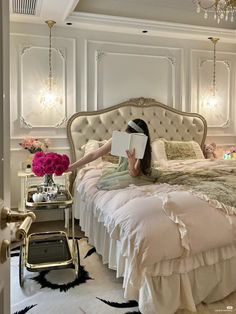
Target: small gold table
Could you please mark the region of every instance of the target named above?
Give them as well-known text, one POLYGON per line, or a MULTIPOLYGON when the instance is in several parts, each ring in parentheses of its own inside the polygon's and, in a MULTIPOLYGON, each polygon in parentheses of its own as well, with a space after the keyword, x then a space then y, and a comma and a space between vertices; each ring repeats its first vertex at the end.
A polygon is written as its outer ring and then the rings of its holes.
POLYGON ((74 236, 74 220, 73 199, 69 191, 65 186, 60 185, 58 194, 52 199, 39 202, 33 202, 32 195, 37 192, 38 187, 35 185, 27 186, 25 198, 26 201, 25 207, 32 210, 36 209, 40 210, 56 208, 63 209, 61 210, 68 209, 71 214, 71 225, 70 223, 70 219, 68 219, 67 232, 61 231, 38 232, 27 235, 20 249, 19 278, 20 285, 23 286, 24 282, 24 266, 29 271, 33 272, 61 268, 74 268, 75 270, 76 277, 78 277, 80 264, 78 240, 74 236), (70 232, 72 237, 72 241, 69 241, 70 232))

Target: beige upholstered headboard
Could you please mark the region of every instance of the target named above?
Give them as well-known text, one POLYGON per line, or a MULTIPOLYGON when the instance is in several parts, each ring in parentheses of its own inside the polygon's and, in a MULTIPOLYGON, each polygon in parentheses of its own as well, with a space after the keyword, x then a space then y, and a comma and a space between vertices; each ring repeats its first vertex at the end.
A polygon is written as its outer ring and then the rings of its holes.
POLYGON ((113 130, 125 130, 126 127, 129 120, 139 118, 145 120, 149 128, 151 140, 153 140, 158 137, 164 138, 168 140, 177 140, 186 141, 193 140, 199 143, 202 148, 205 141, 207 129, 206 121, 200 114, 183 112, 172 108, 162 104, 153 99, 141 98, 136 98, 102 110, 89 112, 79 112, 72 115, 67 124, 67 132, 71 150, 71 161, 73 162, 83 156, 83 149, 81 148, 89 139, 102 140, 111 138, 113 130))

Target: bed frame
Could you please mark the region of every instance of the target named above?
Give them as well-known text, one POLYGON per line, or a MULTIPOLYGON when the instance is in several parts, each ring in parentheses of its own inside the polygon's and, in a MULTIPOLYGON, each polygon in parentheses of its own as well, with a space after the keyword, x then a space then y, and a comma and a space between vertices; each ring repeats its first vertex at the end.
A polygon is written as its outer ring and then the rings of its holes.
MULTIPOLYGON (((89 139, 100 140, 105 140, 111 138, 113 130, 124 130, 129 120, 139 118, 145 120, 148 125, 150 134, 151 141, 159 137, 169 140, 173 140, 188 141, 193 140, 199 143, 202 149, 205 142, 207 130, 207 122, 200 114, 183 112, 169 107, 160 103, 153 99, 140 97, 142 98, 132 99, 111 107, 102 110, 87 112, 79 112, 72 115, 67 124, 67 133, 71 151, 71 158, 72 162, 83 156, 84 152, 82 147, 89 139)), ((125 258, 120 251, 120 246, 119 242, 111 238, 102 222, 98 222, 92 211, 88 213, 86 209, 86 202, 79 198, 75 191, 74 209, 77 211, 76 218, 80 220, 80 224, 82 229, 89 238, 89 243, 95 246, 97 251, 102 257, 103 263, 107 263, 109 268, 116 270, 118 277, 122 276, 125 282, 128 273, 126 267, 127 266, 125 258)), ((199 303, 202 299, 197 297, 201 292, 197 290, 194 301, 191 293, 187 293, 189 287, 193 286, 194 291, 194 282, 190 284, 190 278, 194 278, 195 274, 194 272, 177 276, 171 276, 168 282, 164 280, 168 286, 170 284, 176 293, 176 287, 182 287, 178 292, 180 296, 176 298, 177 302, 174 306, 178 308, 182 306, 191 310, 195 311, 195 304, 199 303), (171 280, 175 281, 177 277, 177 282, 172 284, 171 280)), ((145 295, 147 290, 144 285, 138 292, 136 288, 125 290, 125 297, 132 299, 136 299, 140 301, 139 305, 142 313, 151 313, 144 310, 141 296, 145 295)), ((159 277, 149 278, 154 284, 158 283, 159 277)), ((166 290, 161 287, 158 291, 158 297, 166 290)), ((208 267, 202 270, 203 277, 208 273, 208 267)), ((223 297, 221 295, 218 299, 223 297)))
POLYGON ((157 138, 164 138, 168 140, 173 140, 188 141, 193 140, 199 143, 202 149, 205 142, 207 131, 207 124, 205 119, 200 115, 196 113, 189 113, 180 111, 167 106, 158 102, 154 99, 140 97, 129 100, 102 110, 86 112, 79 112, 72 115, 67 124, 67 133, 71 151, 71 158, 72 162, 83 156, 84 153, 82 147, 85 144, 91 139, 98 140, 106 140, 111 138, 113 130, 124 130, 126 127, 129 120, 137 118, 140 118, 146 121, 149 129, 151 141, 157 138))

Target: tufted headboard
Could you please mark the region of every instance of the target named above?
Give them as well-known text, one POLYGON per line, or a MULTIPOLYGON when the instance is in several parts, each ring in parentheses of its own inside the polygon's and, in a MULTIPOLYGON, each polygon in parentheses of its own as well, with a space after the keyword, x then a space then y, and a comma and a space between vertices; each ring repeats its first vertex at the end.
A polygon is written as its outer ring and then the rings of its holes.
POLYGON ((72 115, 68 121, 67 126, 67 134, 71 149, 71 161, 73 162, 83 156, 83 149, 81 148, 89 139, 104 140, 111 138, 113 130, 125 130, 126 127, 129 120, 139 118, 145 120, 148 125, 151 139, 151 141, 159 137, 169 140, 177 140, 186 141, 193 140, 199 143, 202 148, 205 141, 207 130, 207 122, 200 114, 183 112, 172 108, 162 104, 153 99, 145 98, 135 98, 111 107, 99 111, 79 112, 72 115))

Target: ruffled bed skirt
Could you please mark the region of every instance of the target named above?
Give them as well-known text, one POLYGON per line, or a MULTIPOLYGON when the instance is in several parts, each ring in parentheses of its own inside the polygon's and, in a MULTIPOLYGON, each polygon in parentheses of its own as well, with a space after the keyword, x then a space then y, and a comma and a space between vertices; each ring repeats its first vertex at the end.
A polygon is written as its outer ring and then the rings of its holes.
POLYGON ((175 260, 156 264, 149 268, 145 269, 141 275, 135 272, 128 259, 120 254, 124 250, 123 243, 117 240, 111 239, 107 231, 102 222, 98 222, 98 218, 94 216, 93 210, 87 210, 85 204, 77 194, 75 198, 74 206, 75 210, 75 217, 80 220, 80 225, 82 229, 89 238, 89 243, 95 246, 97 251, 102 257, 103 263, 108 265, 109 268, 116 270, 116 277, 123 277, 124 296, 128 299, 136 299, 139 303, 139 307, 142 314, 173 314, 179 309, 186 309, 192 311, 196 311, 196 305, 203 301, 206 303, 211 303, 224 298, 232 292, 236 290, 236 246, 233 245, 199 254, 194 257, 189 257, 188 261, 185 260, 181 263, 175 260))

